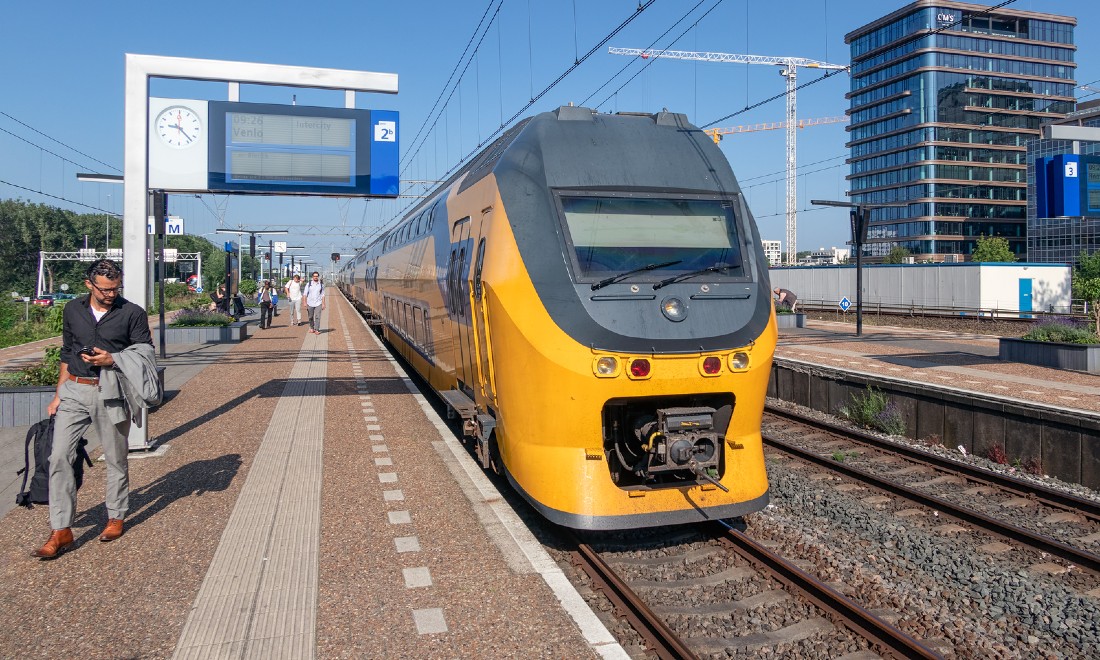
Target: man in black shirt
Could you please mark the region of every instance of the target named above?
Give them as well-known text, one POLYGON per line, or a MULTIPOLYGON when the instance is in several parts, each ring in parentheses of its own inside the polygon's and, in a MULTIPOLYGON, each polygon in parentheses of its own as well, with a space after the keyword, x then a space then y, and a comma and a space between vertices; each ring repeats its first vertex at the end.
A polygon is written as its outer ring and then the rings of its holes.
POLYGON ((101 371, 117 368, 113 355, 135 344, 152 342, 147 316, 143 309, 121 297, 122 272, 117 263, 103 258, 87 268, 85 284, 90 295, 72 300, 63 309, 63 340, 57 393, 46 410, 51 415, 56 414, 54 442, 51 456, 49 497, 52 533, 46 544, 33 553, 37 557, 51 559, 73 546, 71 526, 76 504, 76 492, 72 467, 78 441, 91 425, 101 441, 107 466, 107 488, 106 505, 110 519, 99 541, 112 541, 122 536, 124 519, 128 509, 128 445, 129 421, 114 424, 108 417, 108 408, 100 393, 99 380, 101 371))

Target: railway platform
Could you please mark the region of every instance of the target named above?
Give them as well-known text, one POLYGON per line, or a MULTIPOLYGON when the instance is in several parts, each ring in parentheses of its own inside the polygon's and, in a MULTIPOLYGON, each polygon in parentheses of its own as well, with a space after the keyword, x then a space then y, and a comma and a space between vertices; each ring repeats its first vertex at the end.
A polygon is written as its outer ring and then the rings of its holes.
POLYGON ((103 502, 105 469, 89 469, 78 499, 75 548, 50 562, 29 555, 49 534, 48 507, 12 508, 4 514, 0 542, 0 566, 5 594, 0 610, 11 624, 0 629, 0 657, 213 658, 628 657, 447 427, 346 301, 332 294, 320 336, 286 324, 286 315, 240 344, 170 348, 165 384, 172 396, 149 416, 155 451, 130 455, 131 505, 123 538, 105 545, 96 539, 107 518, 103 502))
POLYGON ((1039 403, 1069 410, 1100 412, 1100 376, 999 360, 999 338, 986 335, 884 326, 863 326, 863 337, 856 337, 854 324, 807 319, 806 328, 781 329, 776 354, 777 358, 866 375, 933 385, 965 392, 978 393, 1029 403, 1039 403))

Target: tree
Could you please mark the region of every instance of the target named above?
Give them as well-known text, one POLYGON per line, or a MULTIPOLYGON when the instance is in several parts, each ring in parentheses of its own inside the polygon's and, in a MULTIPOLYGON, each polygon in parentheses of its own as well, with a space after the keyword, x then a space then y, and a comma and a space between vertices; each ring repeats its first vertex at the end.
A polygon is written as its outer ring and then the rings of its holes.
POLYGON ((1074 270, 1072 281, 1073 297, 1084 299, 1088 303, 1095 322, 1095 331, 1100 335, 1100 251, 1096 251, 1091 256, 1082 251, 1079 257, 1077 266, 1074 270))
POLYGON ((1016 261, 1016 256, 1011 250, 1007 239, 1003 237, 997 237, 993 236, 987 237, 984 234, 978 237, 975 248, 971 255, 971 260, 975 262, 982 263, 996 262, 999 263, 1010 263, 1016 261))
POLYGON ((911 252, 906 248, 899 246, 894 246, 884 258, 882 263, 891 264, 899 264, 906 263, 907 258, 911 256, 911 252))

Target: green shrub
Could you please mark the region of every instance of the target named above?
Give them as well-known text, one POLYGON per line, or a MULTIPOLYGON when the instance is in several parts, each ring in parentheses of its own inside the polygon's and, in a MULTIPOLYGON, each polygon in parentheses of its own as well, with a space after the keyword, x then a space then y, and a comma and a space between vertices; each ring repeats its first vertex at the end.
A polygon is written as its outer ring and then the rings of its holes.
POLYGON ((1026 340, 1061 343, 1082 344, 1091 344, 1100 343, 1100 337, 1086 326, 1072 319, 1062 318, 1061 317, 1041 321, 1035 324, 1022 338, 1026 340))
POLYGON ((249 279, 242 280, 239 285, 239 289, 241 293, 247 296, 252 296, 257 292, 258 288, 256 281, 249 279))
POLYGON ((174 319, 170 324, 173 327, 210 327, 227 326, 234 321, 232 318, 226 315, 216 312, 209 311, 204 309, 186 308, 178 313, 174 319))
POLYGON ((173 283, 166 283, 164 287, 166 299, 170 299, 183 297, 189 295, 189 288, 185 283, 175 282, 173 283))
POLYGON ((46 327, 51 333, 60 335, 63 331, 63 310, 66 303, 58 304, 49 308, 49 312, 47 313, 45 323, 46 327))
POLYGON ((3 375, 0 379, 0 384, 10 387, 47 386, 57 384, 60 372, 60 346, 49 346, 44 349, 44 358, 42 362, 25 368, 18 372, 3 375))
POLYGON ((882 391, 869 387, 866 391, 852 396, 851 404, 840 407, 839 414, 858 425, 892 435, 903 435, 905 431, 905 422, 898 408, 882 391))

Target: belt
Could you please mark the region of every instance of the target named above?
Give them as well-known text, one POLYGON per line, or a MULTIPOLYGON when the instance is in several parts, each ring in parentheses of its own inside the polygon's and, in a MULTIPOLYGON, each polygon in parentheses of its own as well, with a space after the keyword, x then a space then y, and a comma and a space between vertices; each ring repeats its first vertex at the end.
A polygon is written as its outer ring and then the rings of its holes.
POLYGON ((80 377, 69 374, 68 379, 75 382, 79 384, 90 385, 99 385, 99 378, 97 377, 94 378, 80 377))

